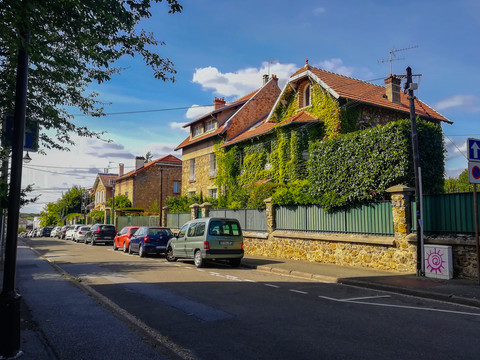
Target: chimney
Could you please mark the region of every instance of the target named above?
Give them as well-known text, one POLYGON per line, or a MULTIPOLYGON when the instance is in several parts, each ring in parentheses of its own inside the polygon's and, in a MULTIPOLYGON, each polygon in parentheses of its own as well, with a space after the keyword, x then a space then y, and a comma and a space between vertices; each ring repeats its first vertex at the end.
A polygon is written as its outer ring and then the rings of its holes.
POLYGON ((269 80, 269 75, 265 74, 263 76, 263 85, 266 85, 269 80))
POLYGON ((138 156, 136 157, 135 158, 135 170, 137 170, 144 166, 145 158, 142 156, 138 156))
POLYGON ((390 74, 390 76, 389 77, 385 79, 386 95, 387 97, 392 103, 401 104, 401 79, 396 77, 395 75, 390 74))
POLYGON ((278 77, 274 74, 272 74, 271 77, 274 81, 278 83, 278 77))
POLYGON ((225 102, 224 98, 219 98, 215 97, 214 102, 214 110, 217 110, 225 106, 226 102, 225 102))
POLYGON ((124 174, 124 165, 123 163, 119 163, 119 177, 123 176, 124 174))

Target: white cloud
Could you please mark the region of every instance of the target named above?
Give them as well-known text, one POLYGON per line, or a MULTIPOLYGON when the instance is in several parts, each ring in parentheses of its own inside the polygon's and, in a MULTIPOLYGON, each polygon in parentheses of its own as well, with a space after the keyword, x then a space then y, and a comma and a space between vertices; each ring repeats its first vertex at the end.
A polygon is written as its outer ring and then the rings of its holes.
POLYGON ((471 112, 480 112, 480 100, 478 97, 471 95, 456 95, 440 101, 434 107, 439 110, 443 110, 456 107, 462 107, 467 110, 471 112))
POLYGON ((325 60, 314 66, 318 67, 325 70, 343 75, 348 76, 352 76, 355 70, 355 68, 346 66, 343 64, 343 60, 338 58, 334 58, 326 60, 325 60))
POLYGON ((326 9, 321 7, 317 8, 316 7, 313 11, 314 14, 316 15, 320 15, 325 13, 326 11, 326 9))
POLYGON ((241 69, 234 72, 221 73, 217 68, 212 66, 196 69, 192 81, 201 85, 203 90, 212 90, 217 96, 236 97, 241 97, 262 86, 263 82, 263 75, 268 73, 276 75, 279 79, 279 86, 287 81, 290 76, 298 67, 294 64, 282 64, 278 62, 273 63, 263 62, 260 68, 253 67, 241 69))
POLYGON ((188 119, 193 119, 197 118, 214 110, 214 106, 202 106, 194 104, 188 109, 186 115, 184 116, 188 119))
POLYGON ((188 122, 171 122, 170 121, 169 126, 172 130, 181 130, 188 133, 189 131, 189 129, 187 128, 183 128, 183 126, 188 122))

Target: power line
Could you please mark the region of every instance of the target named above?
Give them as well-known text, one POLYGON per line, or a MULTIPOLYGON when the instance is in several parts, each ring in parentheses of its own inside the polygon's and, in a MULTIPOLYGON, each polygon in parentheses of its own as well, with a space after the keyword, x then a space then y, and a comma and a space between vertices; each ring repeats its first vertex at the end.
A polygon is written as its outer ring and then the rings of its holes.
MULTIPOLYGON (((196 105, 183 107, 169 108, 156 109, 148 110, 126 111, 122 112, 117 112, 107 113, 103 114, 103 116, 116 115, 133 114, 140 113, 161 112, 166 111, 183 110, 193 108, 207 107, 211 107, 214 105, 211 104, 207 105, 196 105)), ((75 114, 72 116, 78 117, 93 116, 90 114, 75 114)))

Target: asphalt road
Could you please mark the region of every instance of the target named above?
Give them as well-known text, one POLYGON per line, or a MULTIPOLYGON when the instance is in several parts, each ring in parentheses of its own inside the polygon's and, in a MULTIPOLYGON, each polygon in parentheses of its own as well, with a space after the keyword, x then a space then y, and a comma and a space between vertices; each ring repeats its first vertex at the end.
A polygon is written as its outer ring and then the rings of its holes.
MULTIPOLYGON (((478 358, 480 347, 478 336, 480 313, 478 309, 336 284, 328 284, 242 268, 234 269, 222 264, 209 264, 206 268, 198 269, 189 261, 168 262, 162 257, 139 258, 105 246, 91 246, 58 239, 40 238, 26 241, 36 252, 68 273, 77 281, 87 285, 157 332, 185 349, 195 358, 202 359, 408 359, 420 358, 436 360, 458 358, 471 359, 478 358)), ((77 304, 86 300, 74 298, 70 301, 71 310, 68 321, 75 322, 77 304)), ((147 349, 140 338, 118 340, 131 344, 137 342, 137 349, 147 349)), ((112 341, 103 346, 120 352, 117 343, 112 341)), ((102 329, 102 333, 115 334, 115 329, 102 329)), ((91 311, 92 320, 96 319, 93 305, 91 311)))

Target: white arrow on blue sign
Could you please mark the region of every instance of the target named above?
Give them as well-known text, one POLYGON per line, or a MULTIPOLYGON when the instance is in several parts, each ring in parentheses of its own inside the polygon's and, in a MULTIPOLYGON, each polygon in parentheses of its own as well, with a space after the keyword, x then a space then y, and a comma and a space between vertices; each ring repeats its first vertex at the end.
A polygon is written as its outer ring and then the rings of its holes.
POLYGON ((479 161, 480 161, 480 139, 467 138, 467 142, 468 156, 468 160, 479 161))

